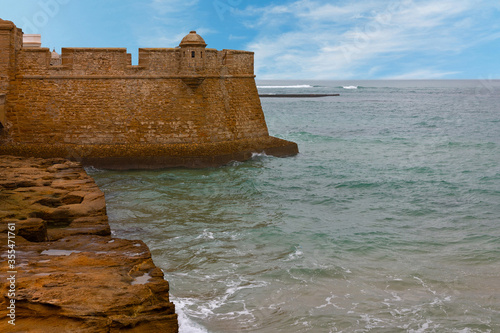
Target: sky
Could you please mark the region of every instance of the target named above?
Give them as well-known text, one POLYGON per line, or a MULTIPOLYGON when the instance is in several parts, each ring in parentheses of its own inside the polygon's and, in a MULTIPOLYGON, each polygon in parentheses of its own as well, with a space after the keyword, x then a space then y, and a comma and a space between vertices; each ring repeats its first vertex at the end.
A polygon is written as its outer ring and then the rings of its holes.
POLYGON ((330 80, 365 79, 500 79, 500 0, 361 0, 357 1, 311 0, 145 0, 141 1, 123 0, 0 0, 0 18, 12 21, 26 33, 42 33, 42 46, 60 51, 61 47, 126 47, 137 64, 137 49, 143 47, 175 47, 189 31, 196 30, 205 40, 210 48, 255 51, 255 71, 258 79, 319 79, 330 80))

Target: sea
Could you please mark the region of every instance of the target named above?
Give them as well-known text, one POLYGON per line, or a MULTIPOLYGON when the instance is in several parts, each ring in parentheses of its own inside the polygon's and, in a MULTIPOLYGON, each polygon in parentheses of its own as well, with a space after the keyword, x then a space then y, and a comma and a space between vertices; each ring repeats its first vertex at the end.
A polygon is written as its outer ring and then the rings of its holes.
POLYGON ((301 153, 293 157, 279 158, 257 153, 247 162, 233 162, 221 167, 201 169, 170 169, 154 171, 110 171, 87 168, 106 195, 108 213, 114 237, 143 240, 149 247, 156 265, 161 268, 170 284, 170 296, 176 307, 182 333, 297 332, 500 332, 500 81, 489 79, 476 80, 352 81, 256 81, 260 94, 340 94, 336 96, 309 98, 260 98, 270 135, 296 142, 301 153))

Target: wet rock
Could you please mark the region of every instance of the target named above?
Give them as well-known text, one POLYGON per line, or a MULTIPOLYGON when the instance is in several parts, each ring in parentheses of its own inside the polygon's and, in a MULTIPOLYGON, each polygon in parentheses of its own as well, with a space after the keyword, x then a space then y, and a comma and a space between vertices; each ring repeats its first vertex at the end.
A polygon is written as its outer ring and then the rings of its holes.
POLYGON ((81 204, 84 198, 83 196, 74 194, 75 193, 71 193, 61 198, 61 202, 66 205, 75 204, 81 204))
MULTIPOLYGON (((15 230, 16 312, 15 331, 22 332, 178 332, 178 325, 174 307, 169 299, 168 282, 164 280, 162 271, 154 265, 148 247, 141 241, 112 238, 106 213, 104 195, 79 164, 61 159, 41 159, 0 156, 0 255, 5 256, 8 252, 8 233, 15 225, 15 230)), ((0 307, 4 310, 9 303, 8 285, 3 282, 1 289, 0 307)), ((13 326, 3 319, 0 323, 0 332, 12 331, 13 326)), ((5 270, 3 270, 0 277, 5 282, 5 270)))
POLYGON ((18 229, 17 234, 27 240, 31 242, 42 242, 47 241, 47 227, 46 222, 41 219, 32 218, 30 219, 24 220, 16 222, 17 228, 18 229))

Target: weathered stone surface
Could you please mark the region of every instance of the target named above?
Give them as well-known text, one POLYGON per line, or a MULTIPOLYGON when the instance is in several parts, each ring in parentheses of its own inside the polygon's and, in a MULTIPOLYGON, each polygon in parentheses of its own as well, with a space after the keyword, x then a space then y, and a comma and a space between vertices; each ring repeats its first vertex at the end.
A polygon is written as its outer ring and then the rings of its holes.
POLYGON ((45 221, 41 219, 35 218, 31 218, 29 219, 15 222, 18 230, 17 233, 20 236, 31 242, 43 242, 48 240, 47 231, 47 226, 45 221))
MULTIPOLYGON (((153 169, 167 167, 179 167, 198 168, 219 166, 234 161, 244 161, 250 159, 253 153, 265 153, 269 155, 281 157, 296 155, 299 151, 296 143, 269 136, 267 137, 214 143, 194 144, 140 144, 118 145, 91 145, 92 153, 79 155, 82 164, 94 166, 100 168, 121 170, 132 169, 153 169)), ((0 153, 16 155, 28 157, 33 156, 48 158, 67 155, 69 151, 87 151, 89 147, 84 145, 74 145, 24 144, 22 153, 12 148, 13 146, 0 146, 0 153)))
POLYGON ((105 210, 104 195, 79 164, 59 159, 48 160, 33 158, 26 159, 9 156, 0 156, 0 254, 5 264, 0 271, 1 287, 0 307, 3 319, 9 302, 6 265, 8 225, 15 225, 16 317, 15 326, 10 325, 7 320, 0 321, 0 332, 115 332, 119 331, 142 332, 178 332, 178 326, 174 306, 169 300, 168 282, 164 280, 162 271, 154 265, 148 247, 141 241, 112 238, 105 210))
POLYGON ((7 233, 8 230, 7 225, 8 223, 12 223, 16 224, 17 234, 27 240, 33 242, 43 242, 48 240, 47 233, 47 229, 46 222, 41 219, 35 218, 31 218, 26 220, 6 219, 3 220, 4 223, 0 224, 0 233, 7 233))

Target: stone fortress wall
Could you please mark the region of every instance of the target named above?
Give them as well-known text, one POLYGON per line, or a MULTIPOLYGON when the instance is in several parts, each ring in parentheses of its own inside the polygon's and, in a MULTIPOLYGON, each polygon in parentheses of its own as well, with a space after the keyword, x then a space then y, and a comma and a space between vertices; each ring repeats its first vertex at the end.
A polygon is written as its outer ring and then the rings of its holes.
POLYGON ((298 152, 296 144, 269 136, 255 82, 253 52, 207 48, 204 40, 192 30, 176 48, 139 48, 139 64, 134 66, 125 48, 63 48, 60 57, 45 47, 23 47, 21 31, 10 21, 0 21, 0 152, 43 157, 75 157, 84 163, 113 168, 159 167, 168 166, 199 166, 223 164, 232 159, 241 160, 248 158, 252 152, 264 151, 279 156, 293 155, 298 152))

